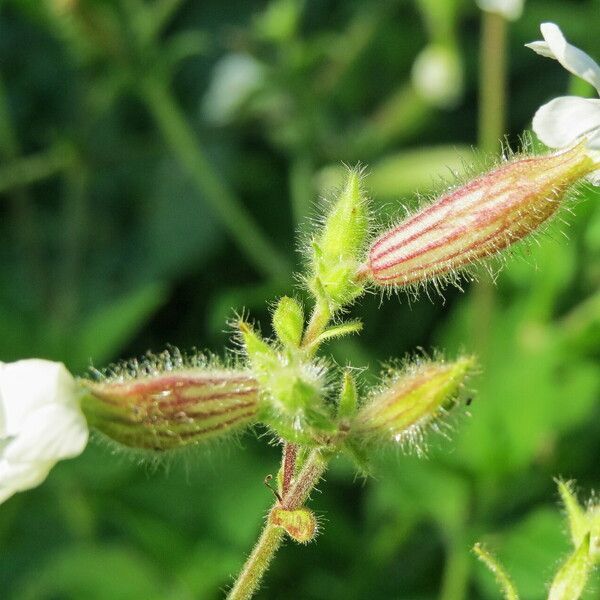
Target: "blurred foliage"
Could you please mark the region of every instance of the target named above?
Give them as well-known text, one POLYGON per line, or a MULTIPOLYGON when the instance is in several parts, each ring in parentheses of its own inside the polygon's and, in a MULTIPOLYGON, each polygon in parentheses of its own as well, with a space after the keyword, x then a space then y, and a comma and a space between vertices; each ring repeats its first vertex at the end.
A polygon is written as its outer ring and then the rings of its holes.
MULTIPOLYGON (((400 212, 399 202, 414 203, 416 191, 425 196, 486 159, 476 151, 480 14, 468 0, 301 1, 181 0, 4 0, 0 5, 0 333, 0 357, 4 362, 34 355, 63 361, 75 372, 169 344, 219 351, 225 341, 224 323, 234 309, 248 308, 267 325, 265 301, 294 290, 290 270, 297 264, 298 229, 306 228, 317 198, 339 183, 340 162, 368 164, 367 184, 383 221, 400 212), (416 56, 428 47, 443 48, 463 81, 446 103, 424 94, 413 72, 416 56)), ((469 418, 457 418, 450 440, 433 437, 427 460, 397 454, 382 456, 371 480, 355 482, 351 465, 336 461, 313 504, 324 525, 316 545, 284 548, 268 576, 261 598, 384 598, 461 600, 498 597, 492 578, 468 551, 476 540, 486 541, 513 575, 524 600, 540 599, 568 543, 562 532, 552 476, 576 478, 583 489, 600 489, 600 193, 583 187, 570 215, 508 263, 494 288, 481 284, 414 303, 368 297, 355 310, 367 325, 360 341, 346 339, 329 345, 337 361, 371 365, 420 347, 477 352, 483 364, 469 418)), ((0 595, 12 599, 217 599, 251 548, 271 499, 261 480, 277 468, 277 450, 247 435, 239 444, 213 447, 167 464, 141 466, 137 456, 121 457, 101 443, 91 443, 83 456, 58 466, 41 488, 15 497, 0 508, 0 595)), ((573 86, 563 70, 522 47, 537 37, 540 21, 555 20, 574 43, 600 58, 599 0, 527 0, 523 18, 509 26, 508 141, 515 146, 539 104, 573 86)))

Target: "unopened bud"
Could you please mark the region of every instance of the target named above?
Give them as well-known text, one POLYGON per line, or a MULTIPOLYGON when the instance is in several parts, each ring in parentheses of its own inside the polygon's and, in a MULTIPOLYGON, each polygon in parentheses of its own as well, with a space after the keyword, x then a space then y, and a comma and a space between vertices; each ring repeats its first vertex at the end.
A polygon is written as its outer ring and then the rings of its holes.
POLYGON ((593 565, 589 555, 590 537, 588 533, 584 538, 579 546, 567 560, 560 569, 553 580, 547 600, 576 600, 580 597, 584 590, 593 565))
POLYGON ((535 231, 557 211, 568 188, 598 167, 586 153, 584 142, 566 151, 551 155, 513 160, 475 179, 423 208, 377 239, 370 248, 366 262, 359 272, 359 278, 368 278, 378 286, 409 286, 450 276, 474 262, 496 254, 535 231))
POLYGON ((275 525, 284 529, 293 540, 304 544, 309 542, 315 537, 317 530, 317 521, 313 512, 306 508, 301 508, 292 510, 276 507, 271 512, 269 517, 271 522, 275 525))
POLYGON ((335 428, 327 406, 323 403, 326 370, 320 362, 308 360, 301 351, 291 348, 282 348, 278 345, 272 345, 265 340, 245 322, 240 322, 239 327, 243 343, 251 365, 252 370, 259 384, 261 394, 261 420, 277 432, 287 442, 308 444, 315 443, 320 435, 333 432, 335 428))
POLYGON ((360 184, 360 173, 356 170, 349 170, 345 184, 337 199, 328 212, 322 231, 312 244, 312 262, 313 280, 310 287, 318 297, 324 293, 333 310, 350 302, 362 292, 362 285, 355 281, 355 275, 357 271, 368 231, 369 220, 367 206, 360 184))
POLYGON ((303 309, 298 301, 290 297, 284 296, 279 301, 273 315, 273 327, 280 341, 288 346, 297 347, 300 345, 304 326, 304 318, 303 309))
POLYGON ((108 380, 97 382, 83 380, 83 384, 87 391, 82 406, 88 422, 110 438, 129 447, 161 451, 199 443, 214 437, 230 433, 255 421, 258 411, 258 383, 248 372, 222 369, 191 368, 121 381, 108 380))
POLYGON ((389 382, 373 395, 366 405, 359 411, 352 427, 352 434, 374 441, 403 441, 442 414, 454 400, 475 361, 470 357, 464 357, 452 362, 433 362, 415 365, 402 372, 392 375, 389 382))

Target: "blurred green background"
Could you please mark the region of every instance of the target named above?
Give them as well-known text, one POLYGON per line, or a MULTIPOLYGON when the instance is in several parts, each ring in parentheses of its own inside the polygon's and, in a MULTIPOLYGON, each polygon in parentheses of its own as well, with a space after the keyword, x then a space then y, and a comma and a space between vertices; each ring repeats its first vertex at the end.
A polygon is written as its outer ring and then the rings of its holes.
MULTIPOLYGON (((476 5, 468 0, 272 0, 6 0, 0 3, 0 360, 35 356, 61 360, 76 373, 171 344, 222 352, 232 311, 246 308, 269 332, 267 302, 296 288, 291 272, 302 265, 296 248, 318 200, 338 184, 343 163, 369 165, 366 183, 381 220, 454 178, 453 174, 495 152, 495 131, 505 132, 514 148, 539 104, 564 93, 592 94, 554 62, 537 56, 522 45, 539 37, 539 22, 555 20, 572 42, 600 60, 600 0, 527 0, 522 18, 506 25, 506 125, 501 100, 502 23, 487 18, 487 33, 476 5), (488 93, 482 118, 478 100, 482 84, 488 93), (488 72, 479 58, 488 49, 488 72)), ((287 544, 278 557, 258 598, 345 599, 385 598, 458 600, 498 598, 493 579, 468 551, 476 540, 486 541, 513 574, 524 600, 545 598, 545 587, 568 547, 552 477, 576 478, 584 497, 600 486, 600 192, 585 187, 564 220, 510 261, 493 288, 485 276, 480 284, 413 301, 368 296, 352 311, 366 322, 363 336, 328 346, 337 361, 378 370, 380 362, 421 348, 477 352, 483 365, 470 418, 456 418, 450 437, 432 436, 426 460, 393 452, 378 457, 371 480, 356 479, 351 464, 336 460, 312 504, 324 524, 317 542, 303 548, 287 544)), ((221 597, 258 534, 271 499, 261 480, 278 469, 279 451, 265 440, 249 434, 234 443, 213 446, 151 466, 95 440, 79 458, 58 465, 40 488, 15 496, 0 508, 0 597, 14 599, 211 599, 221 597)))

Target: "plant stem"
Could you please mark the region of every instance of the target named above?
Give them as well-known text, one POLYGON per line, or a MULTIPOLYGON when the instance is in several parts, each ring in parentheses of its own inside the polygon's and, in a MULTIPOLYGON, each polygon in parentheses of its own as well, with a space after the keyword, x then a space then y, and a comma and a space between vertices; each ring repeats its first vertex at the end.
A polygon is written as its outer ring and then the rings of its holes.
POLYGON ((498 151, 505 128, 506 84, 506 20, 500 15, 492 12, 482 11, 482 28, 480 44, 480 86, 479 109, 479 148, 488 153, 494 153, 498 151))
POLYGON ((282 494, 285 495, 288 491, 294 475, 296 466, 297 446, 294 444, 286 442, 284 446, 283 455, 283 463, 282 494))
MULTIPOLYGON (((284 530, 280 527, 273 525, 268 518, 267 522, 255 546, 243 567, 235 583, 229 592, 226 600, 247 600, 252 597, 259 587, 263 577, 283 540, 284 530)), ((288 491, 283 497, 281 504, 276 503, 273 508, 280 508, 293 509, 301 507, 307 499, 310 493, 321 478, 327 465, 327 461, 319 450, 313 450, 298 475, 293 481, 288 491)))
POLYGON ((310 214, 311 206, 313 199, 313 180, 312 182, 313 171, 312 162, 309 154, 305 152, 298 152, 292 161, 290 168, 289 179, 290 193, 294 218, 295 223, 301 230, 308 225, 307 219, 310 214))
POLYGON ((313 344, 314 344, 312 349, 313 353, 318 349, 318 345, 314 343, 327 326, 331 317, 331 312, 327 303, 324 299, 317 298, 311 317, 305 331, 302 343, 302 348, 307 348, 313 344))
POLYGON ((175 155, 191 177, 193 182, 229 232, 237 245, 249 262, 261 273, 272 279, 289 279, 290 266, 286 260, 266 237, 247 209, 215 172, 204 150, 195 136, 165 82, 156 77, 147 77, 141 81, 141 94, 159 129, 175 155))
POLYGON ((444 569, 440 595, 440 600, 462 600, 466 597, 469 583, 470 571, 471 562, 472 558, 469 551, 469 546, 462 535, 454 535, 453 538, 448 540, 447 547, 447 554, 444 569))
MULTIPOLYGON (((506 83, 506 19, 497 13, 482 11, 482 27, 480 45, 480 66, 479 127, 479 148, 488 154, 494 154, 498 152, 505 129, 506 83)), ((473 288, 474 298, 473 325, 471 335, 478 355, 484 363, 488 350, 489 332, 492 326, 495 298, 493 282, 486 273, 473 288)))

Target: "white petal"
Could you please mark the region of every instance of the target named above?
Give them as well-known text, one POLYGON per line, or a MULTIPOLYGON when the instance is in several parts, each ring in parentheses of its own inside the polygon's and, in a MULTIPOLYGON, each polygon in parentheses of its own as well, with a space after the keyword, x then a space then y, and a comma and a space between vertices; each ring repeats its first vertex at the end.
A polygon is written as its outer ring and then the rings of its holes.
POLYGON ((485 11, 497 13, 510 20, 517 20, 522 14, 524 0, 477 0, 477 3, 480 8, 485 11))
POLYGON ((600 95, 600 67, 591 57, 581 50, 567 42, 559 27, 553 23, 543 23, 540 28, 550 51, 555 59, 566 69, 594 86, 600 95))
POLYGON ((3 459, 0 463, 0 503, 5 501, 17 492, 29 489, 37 486, 45 480, 54 463, 52 462, 40 463, 42 462, 13 464, 3 459))
POLYGON ((535 41, 530 43, 525 44, 525 46, 533 50, 538 54, 545 57, 554 59, 556 58, 552 51, 548 45, 545 41, 535 41))
POLYGON ((590 134, 600 127, 600 99, 588 99, 572 96, 557 98, 540 107, 533 118, 533 130, 543 143, 552 148, 560 148, 568 146, 584 134, 590 134))
POLYGON ((57 461, 79 455, 85 447, 88 437, 88 429, 85 419, 79 410, 80 409, 55 404, 42 407, 31 414, 26 420, 20 433, 4 449, 3 458, 13 463, 57 461))
POLYGON ((10 363, 0 364, 0 404, 3 415, 0 433, 4 435, 15 435, 20 431, 22 422, 36 409, 46 404, 56 403, 65 405, 78 406, 79 394, 75 381, 62 363, 38 359, 30 359, 10 363))

